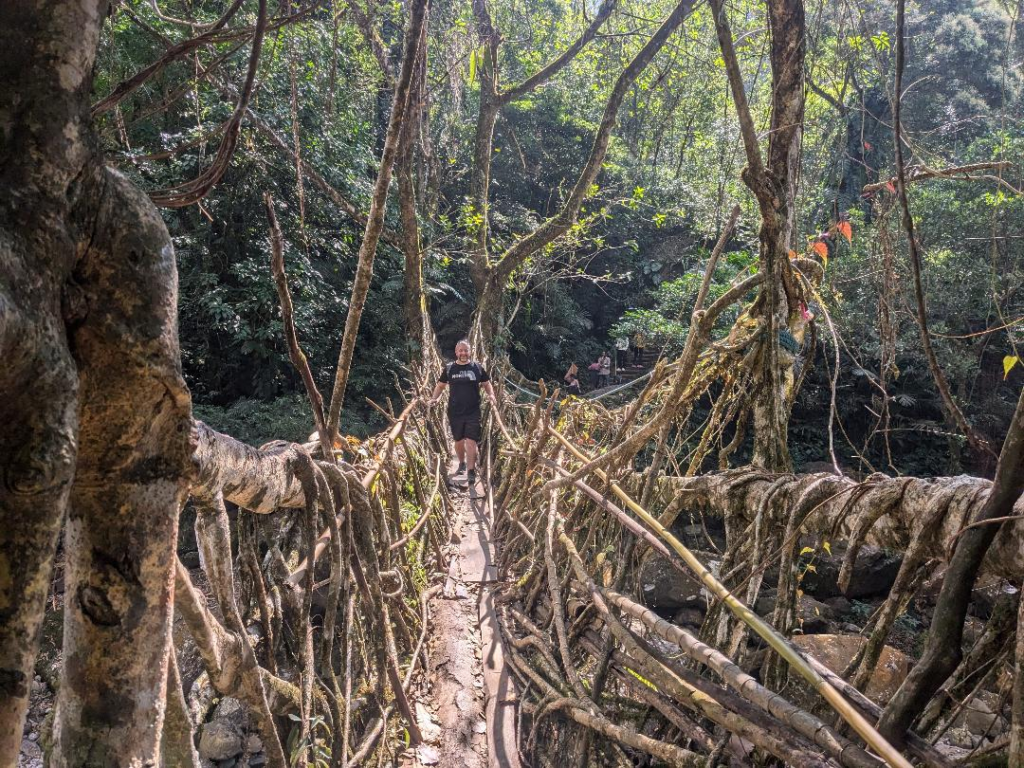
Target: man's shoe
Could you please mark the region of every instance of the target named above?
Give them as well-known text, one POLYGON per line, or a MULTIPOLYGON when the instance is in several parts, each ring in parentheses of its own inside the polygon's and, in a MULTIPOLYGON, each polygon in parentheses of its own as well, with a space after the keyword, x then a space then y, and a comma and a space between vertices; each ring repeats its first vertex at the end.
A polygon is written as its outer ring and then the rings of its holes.
POLYGON ((467 470, 466 464, 465 462, 461 462, 458 467, 456 474, 458 475, 465 474, 467 470))
POLYGON ((475 469, 471 469, 473 470, 468 470, 467 475, 467 480, 470 485, 474 484, 476 481, 477 474, 475 469))

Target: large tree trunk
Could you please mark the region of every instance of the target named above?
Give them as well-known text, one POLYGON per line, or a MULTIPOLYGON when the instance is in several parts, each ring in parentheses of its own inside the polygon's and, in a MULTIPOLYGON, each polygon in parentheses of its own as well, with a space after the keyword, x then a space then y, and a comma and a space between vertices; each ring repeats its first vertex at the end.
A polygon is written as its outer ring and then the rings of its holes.
POLYGON ((424 84, 427 68, 427 23, 423 28, 414 75, 408 115, 403 128, 397 169, 399 209, 402 226, 402 248, 405 264, 403 276, 403 311, 408 338, 407 349, 410 364, 415 368, 433 369, 440 360, 430 316, 428 299, 424 287, 423 262, 424 251, 422 247, 417 210, 417 199, 414 176, 417 138, 423 134, 427 108, 424 102, 424 84))
POLYGON ((757 198, 761 215, 759 271, 773 278, 765 283, 751 314, 762 321, 764 336, 759 362, 758 386, 752 404, 754 429, 753 465, 775 471, 787 471, 791 466, 787 437, 789 414, 795 394, 792 390, 795 356, 780 346, 780 334, 791 334, 797 339, 802 338, 803 318, 799 310, 800 291, 789 263, 790 242, 793 234, 805 97, 803 85, 805 45, 805 20, 802 0, 769 0, 770 58, 772 73, 772 106, 767 163, 762 159, 760 145, 747 102, 744 82, 733 46, 731 31, 722 0, 712 0, 717 32, 740 124, 747 158, 742 178, 757 198))
POLYGON ((0 349, 4 361, 0 371, 0 461, 4 477, 0 489, 0 765, 16 764, 54 550, 68 498, 77 455, 77 375, 67 340, 64 317, 79 305, 77 289, 69 281, 78 247, 68 221, 73 201, 73 184, 91 157, 84 117, 101 11, 98 3, 65 4, 39 1, 7 3, 0 31, 0 349))
MULTIPOLYGON (((988 502, 992 481, 966 476, 939 478, 892 478, 877 474, 862 482, 826 473, 787 476, 746 468, 688 478, 671 476, 662 478, 657 486, 664 509, 660 521, 667 526, 684 510, 702 510, 727 519, 735 531, 743 531, 766 502, 770 500, 770 508, 786 512, 799 506, 806 516, 798 529, 849 542, 854 552, 864 542, 895 550, 906 550, 925 520, 933 523, 925 555, 947 561, 951 545, 988 502)), ((1024 499, 1016 498, 1016 505, 1011 513, 1018 516, 1000 526, 983 564, 983 571, 1014 581, 1024 580, 1024 499)), ((992 533, 997 527, 989 525, 971 531, 992 533)))
POLYGON ((6 9, 0 33, 0 341, 5 362, 0 377, 0 463, 5 468, 0 505, 0 764, 15 764, 55 541, 74 476, 73 513, 68 521, 64 668, 55 724, 54 764, 153 764, 157 759, 164 710, 172 601, 172 567, 178 512, 190 472, 190 400, 178 367, 175 259, 166 229, 149 199, 114 172, 104 168, 88 129, 88 92, 106 2, 21 1, 6 9))
POLYGON ((55 727, 55 764, 74 765, 135 757, 141 762, 157 753, 164 710, 178 517, 191 471, 191 401, 180 370, 177 327, 177 286, 174 255, 164 223, 147 197, 114 171, 97 168, 81 199, 99 201, 98 210, 87 210, 81 218, 88 245, 73 274, 82 292, 84 319, 72 329, 71 337, 81 385, 79 457, 65 539, 67 558, 63 670, 55 727))

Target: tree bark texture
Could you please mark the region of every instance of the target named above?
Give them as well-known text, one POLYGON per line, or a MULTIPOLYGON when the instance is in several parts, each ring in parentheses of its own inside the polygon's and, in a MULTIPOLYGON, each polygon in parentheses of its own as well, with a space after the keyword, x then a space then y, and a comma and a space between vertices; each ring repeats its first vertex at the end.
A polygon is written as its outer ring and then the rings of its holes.
POLYGON ((402 132, 397 168, 399 211, 402 225, 401 236, 404 259, 403 286, 403 311, 407 332, 409 336, 408 352, 411 365, 430 365, 431 370, 438 359, 435 338, 429 312, 429 306, 423 280, 423 251, 418 220, 415 175, 416 138, 422 133, 426 110, 423 98, 427 66, 426 22, 424 23, 421 42, 418 50, 408 114, 402 132))
POLYGON ((79 456, 65 538, 67 558, 63 670, 55 726, 55 752, 63 764, 73 765, 148 759, 159 747, 166 683, 166 660, 170 647, 173 571, 179 512, 191 473, 191 401, 180 370, 177 327, 177 285, 174 255, 163 221, 149 200, 115 171, 96 168, 87 197, 101 202, 82 224, 82 241, 89 243, 72 276, 81 290, 84 317, 70 329, 80 382, 79 456))
POLYGON ((211 494, 221 492, 226 500, 257 514, 269 514, 280 508, 303 508, 306 502, 302 484, 299 477, 300 467, 307 460, 294 444, 277 440, 257 449, 216 431, 197 420, 194 424, 196 449, 193 459, 198 469, 195 481, 195 490, 211 494))
MULTIPOLYGON (((993 482, 968 476, 937 478, 893 478, 875 474, 863 482, 825 473, 794 475, 774 490, 770 503, 772 509, 787 510, 797 506, 810 512, 800 527, 801 532, 827 534, 835 540, 852 541, 846 557, 851 562, 862 542, 897 550, 905 549, 919 525, 938 504, 941 509, 926 554, 948 562, 948 548, 988 502, 993 482)), ((658 482, 658 498, 664 506, 660 522, 667 527, 683 510, 702 510, 727 519, 741 532, 764 502, 774 483, 784 476, 747 468, 689 478, 665 477, 658 482)), ((1015 519, 1001 526, 983 563, 983 571, 1018 582, 1024 577, 1024 520, 1015 519)), ((1024 515, 1024 500, 1018 496, 1010 514, 1024 515)), ((970 529, 961 535, 997 528, 992 525, 970 529)))
POLYGON ((802 340, 804 319, 799 311, 800 289, 790 265, 789 253, 794 224, 805 98, 804 90, 805 22, 802 0, 769 0, 770 60, 772 75, 772 103, 767 162, 762 159, 760 146, 747 101, 745 89, 723 1, 712 0, 716 29, 748 159, 741 176, 758 201, 761 216, 760 241, 760 272, 773 277, 764 286, 751 314, 763 321, 764 335, 759 366, 759 383, 752 405, 754 429, 753 465, 773 471, 786 471, 792 466, 787 443, 789 412, 794 397, 792 372, 796 356, 780 348, 778 336, 785 331, 802 340))
POLYGON ((365 231, 358 255, 358 262, 338 362, 327 422, 329 439, 332 444, 337 437, 341 411, 356 343, 361 316, 371 281, 376 250, 381 234, 388 192, 409 102, 410 88, 426 12, 427 0, 414 0, 411 4, 402 67, 395 93, 388 129, 365 231))
POLYGON ((105 3, 94 0, 79 3, 18 0, 6 7, 0 38, 0 341, 6 363, 0 377, 0 416, 5 426, 0 441, 0 463, 5 467, 0 506, 0 764, 15 764, 55 541, 71 493, 74 510, 68 521, 64 668, 54 727, 54 764, 146 764, 157 760, 164 711, 171 614, 170 566, 189 465, 190 400, 178 367, 175 258, 166 229, 148 198, 102 164, 89 131, 87 99, 105 3))

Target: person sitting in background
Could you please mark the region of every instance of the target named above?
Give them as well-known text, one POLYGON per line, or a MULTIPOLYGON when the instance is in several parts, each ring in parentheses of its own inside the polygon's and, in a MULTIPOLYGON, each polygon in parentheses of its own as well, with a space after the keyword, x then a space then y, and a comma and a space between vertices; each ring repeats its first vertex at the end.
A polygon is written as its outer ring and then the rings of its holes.
POLYGON ((568 369, 566 373, 563 378, 567 385, 570 381, 570 379, 578 379, 578 369, 577 364, 573 362, 568 369))
POLYGON ((578 377, 574 374, 567 374, 566 380, 567 382, 567 394, 572 396, 579 397, 581 396, 581 386, 578 377))

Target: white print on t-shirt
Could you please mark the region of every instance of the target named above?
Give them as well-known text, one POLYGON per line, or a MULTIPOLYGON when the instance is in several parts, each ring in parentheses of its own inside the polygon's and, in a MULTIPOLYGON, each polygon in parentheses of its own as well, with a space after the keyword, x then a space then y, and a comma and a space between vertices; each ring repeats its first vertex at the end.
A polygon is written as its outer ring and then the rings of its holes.
POLYGON ((475 371, 471 369, 460 371, 453 371, 449 373, 449 378, 452 380, 461 380, 476 381, 477 377, 475 371))

